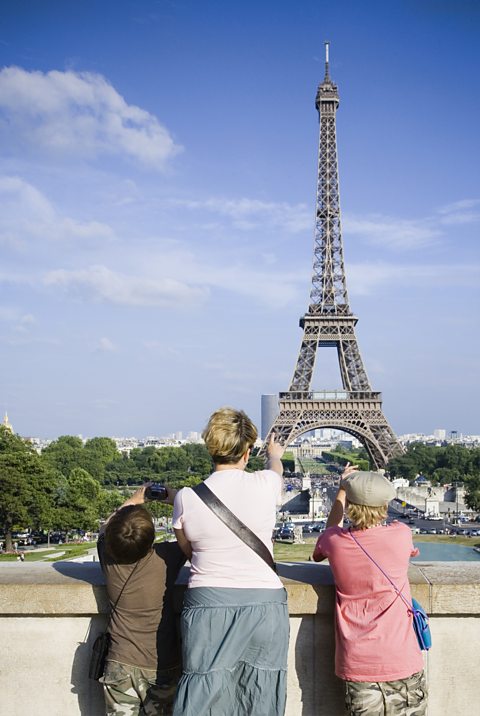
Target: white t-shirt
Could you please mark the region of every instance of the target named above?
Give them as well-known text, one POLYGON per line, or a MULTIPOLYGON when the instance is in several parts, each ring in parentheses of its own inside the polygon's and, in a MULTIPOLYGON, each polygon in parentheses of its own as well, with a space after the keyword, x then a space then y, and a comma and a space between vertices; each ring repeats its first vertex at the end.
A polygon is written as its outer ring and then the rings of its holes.
MULTIPOLYGON (((193 549, 189 587, 268 588, 279 588, 283 586, 279 578, 267 564, 217 517, 190 488, 182 488, 175 497, 173 516, 173 527, 183 530, 193 549)), ((238 469, 225 469, 214 473, 204 481, 221 501, 262 540, 273 554, 272 533, 276 518, 276 507, 281 498, 282 479, 276 472, 269 470, 248 473, 238 469)))

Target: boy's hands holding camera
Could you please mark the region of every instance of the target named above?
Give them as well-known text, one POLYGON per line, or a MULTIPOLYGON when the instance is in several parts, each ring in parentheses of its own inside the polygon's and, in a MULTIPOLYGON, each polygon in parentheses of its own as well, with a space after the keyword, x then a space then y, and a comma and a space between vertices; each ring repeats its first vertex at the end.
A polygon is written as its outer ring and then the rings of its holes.
POLYGON ((148 485, 148 482, 139 488, 123 503, 121 507, 125 507, 131 505, 137 505, 142 504, 146 501, 145 495, 145 491, 148 485))
POLYGON ((173 504, 173 503, 177 490, 157 483, 147 482, 139 488, 123 503, 122 507, 133 505, 143 504, 148 501, 159 501, 166 504, 173 504))

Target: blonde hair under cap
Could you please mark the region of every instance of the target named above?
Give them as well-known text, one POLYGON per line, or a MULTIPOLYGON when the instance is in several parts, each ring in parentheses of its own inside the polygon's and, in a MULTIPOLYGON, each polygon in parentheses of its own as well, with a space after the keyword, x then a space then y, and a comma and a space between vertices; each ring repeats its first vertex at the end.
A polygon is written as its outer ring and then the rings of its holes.
POLYGON ((347 515, 356 529, 367 529, 375 526, 385 521, 387 514, 388 503, 395 495, 395 489, 390 481, 379 473, 367 471, 356 471, 342 481, 342 486, 345 490, 348 502, 347 507, 347 515))

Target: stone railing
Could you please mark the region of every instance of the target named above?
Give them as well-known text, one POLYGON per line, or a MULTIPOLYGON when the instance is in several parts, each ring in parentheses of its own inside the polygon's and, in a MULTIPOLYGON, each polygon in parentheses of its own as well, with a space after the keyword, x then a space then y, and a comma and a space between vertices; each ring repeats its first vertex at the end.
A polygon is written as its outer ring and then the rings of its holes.
MULTIPOLYGON (((54 564, 0 563, 0 639, 3 647, 0 671, 0 688, 2 712, 11 716, 78 716, 100 716, 104 713, 101 687, 88 679, 87 672, 91 643, 106 621, 107 602, 103 579, 98 563, 58 562, 54 564)), ((430 613, 433 647, 425 660, 430 692, 428 716, 444 716, 457 713, 473 714, 478 707, 478 645, 480 641, 480 563, 472 562, 436 563, 412 565, 409 575, 413 594, 430 613)), ((333 622, 334 589, 329 567, 312 563, 283 563, 278 567, 288 593, 291 628, 288 685, 287 716, 344 716, 342 684, 333 674, 334 637, 333 622)))

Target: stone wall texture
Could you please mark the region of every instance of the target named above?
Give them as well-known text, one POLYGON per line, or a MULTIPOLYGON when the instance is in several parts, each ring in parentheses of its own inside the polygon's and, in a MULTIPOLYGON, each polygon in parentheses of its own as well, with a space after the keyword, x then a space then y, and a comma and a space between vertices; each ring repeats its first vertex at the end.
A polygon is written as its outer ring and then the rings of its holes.
MULTIPOLYGON (((3 648, 0 669, 0 713, 12 716, 103 716, 102 687, 88 679, 88 662, 92 641, 106 623, 107 601, 101 572, 98 563, 57 562, 53 564, 8 563, 0 565, 0 637, 3 648)), ((445 716, 456 713, 475 714, 478 708, 478 645, 480 641, 480 563, 470 562, 415 564, 410 571, 412 593, 430 613, 434 648, 424 657, 430 692, 428 716, 445 716)), ((288 593, 291 629, 288 684, 287 716, 344 716, 342 684, 333 674, 334 635, 333 620, 334 589, 329 566, 310 563, 279 564, 279 570, 288 593)))

